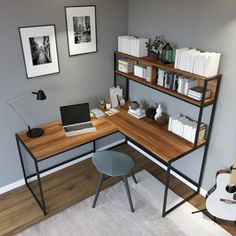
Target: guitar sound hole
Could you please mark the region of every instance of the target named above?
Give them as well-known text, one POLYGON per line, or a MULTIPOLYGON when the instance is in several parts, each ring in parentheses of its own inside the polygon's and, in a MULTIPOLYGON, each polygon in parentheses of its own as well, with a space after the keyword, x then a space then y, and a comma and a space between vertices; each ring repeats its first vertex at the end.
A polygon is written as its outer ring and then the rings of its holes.
MULTIPOLYGON (((226 191, 229 193, 235 193, 236 192, 236 186, 234 185, 235 186, 231 186, 227 185, 226 187, 226 191)), ((235 197, 236 199, 236 196, 235 197)), ((236 195, 236 194, 235 194, 235 195, 236 195)))

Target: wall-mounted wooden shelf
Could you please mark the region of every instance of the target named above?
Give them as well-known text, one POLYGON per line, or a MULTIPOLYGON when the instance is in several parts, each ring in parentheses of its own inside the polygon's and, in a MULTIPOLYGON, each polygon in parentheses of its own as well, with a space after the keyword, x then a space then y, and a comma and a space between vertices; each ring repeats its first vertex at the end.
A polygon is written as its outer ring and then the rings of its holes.
POLYGON ((116 57, 125 58, 131 59, 135 61, 139 64, 145 65, 152 66, 153 76, 152 75, 152 79, 149 83, 144 79, 136 76, 132 74, 127 74, 117 70, 116 69, 115 74, 126 78, 134 81, 151 88, 157 90, 161 92, 177 98, 184 101, 196 106, 202 106, 201 101, 196 100, 170 89, 157 85, 157 82, 156 73, 159 67, 160 68, 166 71, 178 74, 188 78, 192 78, 197 79, 200 86, 204 86, 205 81, 207 84, 207 89, 211 89, 212 93, 211 97, 204 100, 203 105, 203 106, 207 106, 213 104, 215 100, 215 97, 218 80, 219 79, 221 78, 221 75, 217 75, 213 77, 207 78, 203 76, 198 75, 184 71, 174 68, 174 66, 170 64, 164 64, 159 60, 153 60, 152 58, 148 57, 143 57, 139 58, 126 54, 119 52, 115 52, 116 57))
MULTIPOLYGON (((185 101, 191 104, 196 106, 200 106, 201 105, 201 101, 198 101, 189 97, 176 92, 176 91, 171 90, 163 87, 156 84, 152 84, 144 79, 136 76, 132 74, 127 74, 120 71, 115 71, 116 74, 120 76, 125 77, 131 80, 146 86, 159 91, 161 92, 177 98, 181 100, 185 101)), ((211 105, 214 101, 215 100, 211 97, 212 98, 205 99, 204 106, 211 105)))

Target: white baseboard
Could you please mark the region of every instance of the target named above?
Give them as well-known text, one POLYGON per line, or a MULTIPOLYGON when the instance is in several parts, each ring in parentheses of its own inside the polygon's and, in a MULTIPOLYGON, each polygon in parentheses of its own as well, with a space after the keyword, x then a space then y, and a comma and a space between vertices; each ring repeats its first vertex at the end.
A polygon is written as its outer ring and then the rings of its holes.
MULTIPOLYGON (((142 154, 155 163, 165 170, 167 170, 167 167, 160 162, 144 151, 140 148, 138 147, 130 141, 128 141, 128 145, 132 146, 135 149, 142 154)), ((189 186, 191 188, 196 191, 197 190, 196 186, 195 186, 190 182, 185 179, 174 171, 172 170, 171 169, 171 174, 177 178, 182 182, 189 186)), ((207 192, 207 191, 201 188, 200 190, 200 194, 205 197, 207 192)))
MULTIPOLYGON (((40 177, 42 177, 46 176, 55 172, 63 169, 73 165, 87 159, 92 157, 92 153, 85 156, 67 163, 58 167, 56 167, 52 169, 41 174, 40 173, 40 177)), ((4 186, 0 188, 0 195, 7 192, 19 187, 25 185, 25 181, 26 180, 22 179, 5 186, 4 186)), ((125 139, 122 139, 107 145, 97 149, 100 150, 104 150, 108 149, 125 142, 125 139)), ((36 180, 36 177, 33 177, 28 179, 28 182, 32 182, 32 181, 36 180)))

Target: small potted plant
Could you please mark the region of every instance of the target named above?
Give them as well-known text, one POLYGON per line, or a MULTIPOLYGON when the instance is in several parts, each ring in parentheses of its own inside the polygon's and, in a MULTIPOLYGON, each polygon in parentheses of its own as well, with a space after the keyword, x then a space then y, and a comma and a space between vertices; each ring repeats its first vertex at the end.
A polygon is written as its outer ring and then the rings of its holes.
POLYGON ((153 41, 152 43, 151 41, 146 43, 146 47, 148 52, 148 56, 155 60, 159 59, 161 51, 162 51, 162 48, 165 43, 165 40, 160 36, 156 36, 154 40, 153 41))
POLYGON ((162 51, 162 49, 166 42, 161 36, 156 36, 156 37, 153 42, 152 44, 153 50, 156 54, 157 53, 158 58, 160 58, 160 55, 162 51))

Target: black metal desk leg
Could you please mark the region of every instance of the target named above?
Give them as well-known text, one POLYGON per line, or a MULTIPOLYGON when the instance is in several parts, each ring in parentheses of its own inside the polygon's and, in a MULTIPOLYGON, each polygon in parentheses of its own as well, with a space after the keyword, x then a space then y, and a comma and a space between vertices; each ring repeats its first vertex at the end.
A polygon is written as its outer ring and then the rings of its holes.
POLYGON ((18 151, 20 158, 22 169, 24 177, 25 183, 27 186, 28 182, 27 184, 27 179, 25 170, 24 163, 21 150, 20 145, 20 143, 18 138, 16 135, 16 139, 18 151))
POLYGON ((171 164, 168 164, 167 168, 166 181, 164 196, 163 204, 163 208, 162 217, 165 217, 166 213, 166 206, 167 202, 168 192, 170 177, 170 170, 171 164))
POLYGON ((39 188, 40 192, 41 202, 40 206, 44 213, 45 216, 47 214, 46 209, 44 198, 42 188, 40 175, 37 161, 35 161, 35 166, 37 178, 39 188))
POLYGON ((95 154, 96 150, 96 144, 94 140, 93 142, 93 151, 95 154))

